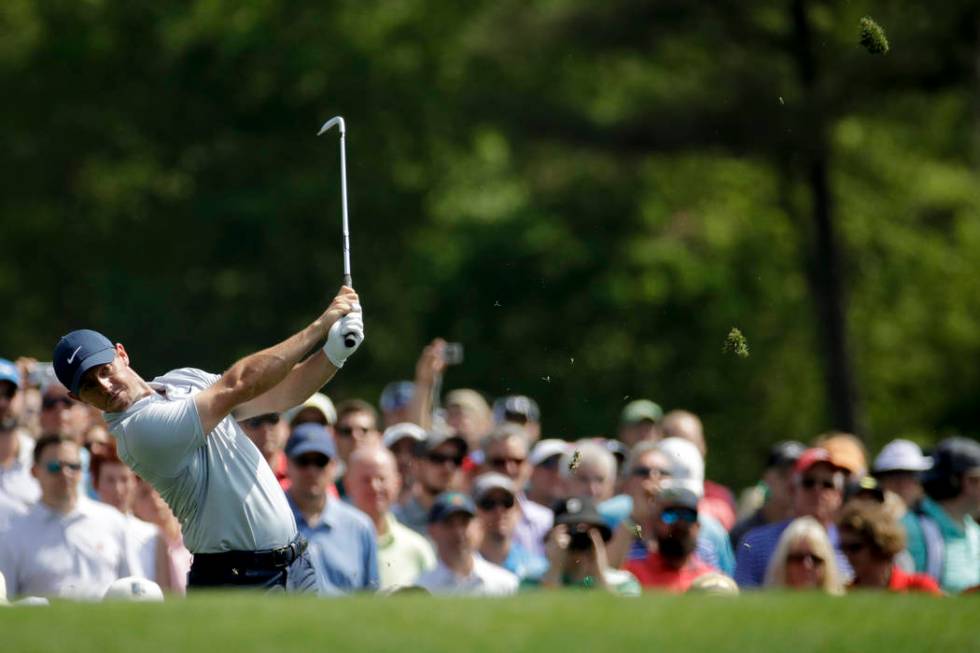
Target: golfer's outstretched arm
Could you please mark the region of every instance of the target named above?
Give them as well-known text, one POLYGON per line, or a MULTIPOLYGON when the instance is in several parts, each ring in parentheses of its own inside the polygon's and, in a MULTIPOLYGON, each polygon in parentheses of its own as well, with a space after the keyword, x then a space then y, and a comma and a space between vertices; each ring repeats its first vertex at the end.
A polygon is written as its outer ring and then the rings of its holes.
POLYGON ((286 385, 299 391, 321 379, 315 389, 298 398, 294 403, 301 402, 330 378, 337 371, 321 351, 300 364, 302 357, 327 336, 333 324, 352 311, 358 299, 353 289, 343 287, 329 307, 316 321, 279 344, 241 359, 229 368, 215 384, 195 396, 195 401, 204 433, 210 433, 219 422, 234 411, 239 419, 264 412, 273 412, 274 408, 266 411, 261 404, 272 405, 278 392, 273 392, 271 397, 262 397, 292 376, 305 379, 307 383, 289 381, 286 385), (260 397, 264 401, 249 404, 260 397))

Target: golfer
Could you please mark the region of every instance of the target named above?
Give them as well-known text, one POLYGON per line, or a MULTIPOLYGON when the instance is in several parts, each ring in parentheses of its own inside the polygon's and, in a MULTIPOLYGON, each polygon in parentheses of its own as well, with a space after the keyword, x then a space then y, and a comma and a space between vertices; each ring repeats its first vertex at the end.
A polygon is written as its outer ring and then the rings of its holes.
POLYGON ((334 376, 365 338, 358 295, 345 285, 319 319, 283 342, 239 360, 220 376, 191 368, 176 369, 147 383, 133 368, 125 347, 92 330, 75 330, 59 340, 52 357, 56 374, 74 398, 102 410, 123 461, 158 490, 182 524, 184 543, 195 556, 188 578, 188 587, 245 586, 294 591, 317 591, 316 576, 283 491, 261 453, 244 434, 237 421, 258 415, 283 411, 303 402, 334 376), (326 339, 321 351, 305 356, 326 339))

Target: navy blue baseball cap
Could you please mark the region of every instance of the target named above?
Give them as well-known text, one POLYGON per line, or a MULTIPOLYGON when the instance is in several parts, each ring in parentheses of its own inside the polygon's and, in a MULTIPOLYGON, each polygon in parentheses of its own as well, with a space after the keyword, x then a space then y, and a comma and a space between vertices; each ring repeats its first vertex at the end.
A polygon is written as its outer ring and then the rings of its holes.
POLYGON ((16 365, 11 361, 6 359, 0 358, 0 382, 5 381, 12 383, 17 388, 19 388, 21 383, 20 373, 16 365))
POLYGON ((288 458, 293 459, 308 453, 320 453, 332 460, 337 456, 334 440, 327 428, 319 424, 310 422, 301 424, 294 428, 285 446, 285 452, 288 458))
POLYGON ((428 515, 428 524, 436 523, 444 521, 450 516, 457 513, 465 513, 472 517, 476 515, 476 507, 472 500, 468 495, 458 492, 444 492, 437 497, 428 515))
POLYGON ((110 363, 116 358, 116 351, 112 342, 102 334, 93 330, 85 329, 79 329, 71 332, 60 339, 54 351, 53 358, 53 364, 58 380, 73 393, 77 395, 82 376, 91 368, 101 365, 110 363))

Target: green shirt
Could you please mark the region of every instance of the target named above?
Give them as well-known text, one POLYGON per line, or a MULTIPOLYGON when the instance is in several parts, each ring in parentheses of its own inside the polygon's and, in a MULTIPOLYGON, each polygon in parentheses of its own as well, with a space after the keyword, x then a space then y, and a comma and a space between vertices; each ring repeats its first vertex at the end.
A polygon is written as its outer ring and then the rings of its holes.
POLYGON ((432 547, 425 538, 400 523, 389 513, 386 517, 388 532, 378 536, 378 565, 381 588, 396 586, 412 585, 421 573, 436 566, 436 557, 432 547))
MULTIPOLYGON (((956 593, 973 586, 980 585, 980 527, 970 516, 966 516, 962 523, 955 522, 940 505, 928 498, 924 498, 920 506, 920 511, 937 526, 943 541, 942 571, 938 580, 943 590, 950 593, 956 593)), ((927 541, 917 515, 910 510, 902 519, 908 535, 908 551, 915 563, 916 572, 926 571, 928 566, 927 541)))
MULTIPOLYGON (((610 591, 614 594, 621 596, 641 596, 641 586, 633 574, 627 571, 609 568, 605 572, 606 581, 610 591)), ((562 576, 562 586, 568 588, 592 589, 596 587, 595 579, 590 575, 581 580, 573 580, 566 575, 562 576)), ((529 578, 522 581, 521 588, 533 588, 540 587, 540 578, 529 578)))

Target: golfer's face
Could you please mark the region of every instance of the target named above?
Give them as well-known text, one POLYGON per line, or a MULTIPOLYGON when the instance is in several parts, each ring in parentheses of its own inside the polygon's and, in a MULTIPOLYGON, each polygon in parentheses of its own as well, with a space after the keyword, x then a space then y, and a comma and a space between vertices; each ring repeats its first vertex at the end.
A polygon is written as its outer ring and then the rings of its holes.
POLYGON ((106 412, 120 412, 130 405, 136 398, 135 394, 138 389, 131 384, 127 373, 128 369, 127 360, 124 356, 117 354, 116 358, 110 363, 95 367, 87 371, 83 376, 79 388, 78 397, 85 403, 106 412))

